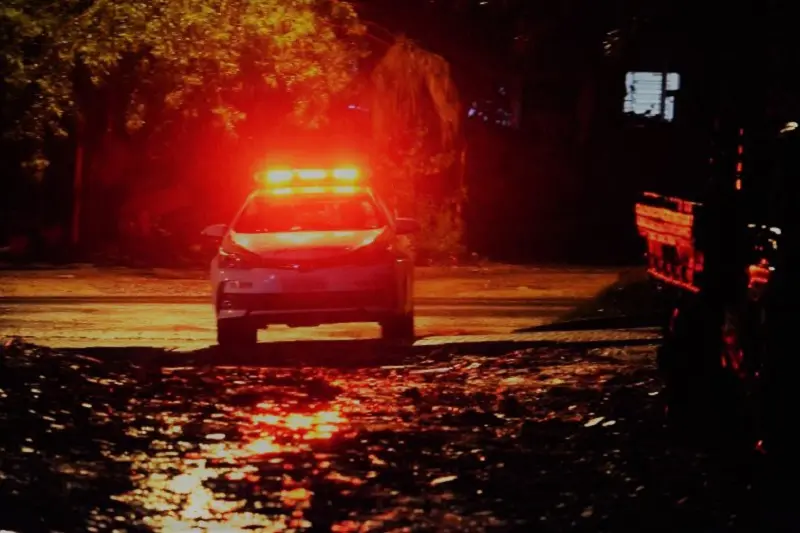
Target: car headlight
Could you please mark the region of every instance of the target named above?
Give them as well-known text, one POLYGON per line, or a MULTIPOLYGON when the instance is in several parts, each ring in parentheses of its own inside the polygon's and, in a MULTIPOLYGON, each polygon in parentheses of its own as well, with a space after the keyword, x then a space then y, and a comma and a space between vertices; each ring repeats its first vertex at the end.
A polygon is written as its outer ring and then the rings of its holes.
POLYGON ((234 253, 227 253, 224 251, 220 251, 219 256, 219 267, 223 269, 248 269, 253 267, 248 263, 242 254, 234 253))
POLYGON ((219 249, 219 268, 224 269, 250 269, 259 267, 259 256, 237 245, 227 238, 219 249))

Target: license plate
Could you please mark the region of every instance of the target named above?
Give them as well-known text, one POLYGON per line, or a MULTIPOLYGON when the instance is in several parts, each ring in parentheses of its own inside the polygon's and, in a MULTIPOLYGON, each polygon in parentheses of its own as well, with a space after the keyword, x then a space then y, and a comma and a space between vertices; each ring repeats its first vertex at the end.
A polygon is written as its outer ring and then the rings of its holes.
POLYGON ((306 276, 307 275, 300 275, 291 277, 282 281, 283 288, 289 291, 296 292, 321 291, 326 290, 328 287, 327 281, 322 277, 310 275, 306 276))

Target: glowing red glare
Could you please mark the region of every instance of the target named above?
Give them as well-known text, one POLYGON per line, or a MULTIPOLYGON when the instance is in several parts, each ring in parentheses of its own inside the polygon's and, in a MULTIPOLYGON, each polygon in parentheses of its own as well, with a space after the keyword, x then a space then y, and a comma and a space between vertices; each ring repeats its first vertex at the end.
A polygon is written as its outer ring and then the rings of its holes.
POLYGON ((309 432, 303 435, 302 439, 306 441, 321 440, 325 440, 333 438, 333 433, 321 431, 322 430, 310 430, 309 432))
POLYGON ((266 173, 266 180, 269 184, 274 185, 290 183, 292 179, 292 172, 289 170, 271 170, 266 173))
MULTIPOLYGON (((352 167, 345 167, 333 169, 273 169, 257 175, 257 179, 263 182, 264 185, 271 187, 279 186, 288 187, 297 181, 318 181, 331 186, 333 183, 325 183, 332 178, 334 183, 345 184, 355 184, 358 180, 360 176, 360 172, 358 168, 352 167)), ((344 189, 338 189, 338 192, 346 193, 354 191, 352 189, 344 189)), ((288 194, 286 191, 281 194, 288 194)))
POLYGON ((371 244, 375 241, 376 241, 380 234, 376 233, 372 233, 372 234, 366 236, 359 245, 360 246, 366 246, 371 244))
POLYGON ((280 421, 280 417, 273 415, 253 415, 253 422, 262 424, 273 425, 277 425, 280 421))
POLYGON ((334 411, 322 411, 317 414, 317 417, 320 423, 337 423, 342 422, 342 417, 338 412, 334 411))
POLYGON ((322 186, 305 186, 301 187, 283 187, 267 190, 274 195, 281 195, 283 196, 297 194, 322 194, 326 193, 343 194, 356 194, 360 189, 356 186, 334 186, 330 187, 322 186))
POLYGON ((263 454, 278 453, 281 451, 281 447, 270 438, 262 438, 249 443, 246 447, 247 451, 254 454, 263 454))
POLYGON ((754 288, 759 285, 767 284, 770 281, 771 273, 768 266, 754 264, 748 266, 748 288, 754 288))
POLYGON ((276 240, 296 245, 301 245, 312 241, 316 238, 313 234, 293 233, 289 233, 285 234, 280 234, 276 235, 276 240))
POLYGON ((349 181, 354 181, 358 179, 359 175, 358 169, 354 168, 340 168, 333 171, 334 178, 338 180, 349 181))
POLYGON ((320 169, 303 169, 296 171, 298 176, 302 179, 306 180, 307 179, 311 180, 316 179, 324 179, 328 175, 327 171, 320 169))
POLYGON ((291 414, 286 417, 285 424, 287 428, 294 429, 307 429, 311 428, 314 422, 313 418, 309 416, 297 414, 291 414))
POLYGON ((294 503, 301 502, 309 500, 313 493, 304 488, 295 488, 291 490, 285 490, 281 492, 282 500, 286 503, 294 503))

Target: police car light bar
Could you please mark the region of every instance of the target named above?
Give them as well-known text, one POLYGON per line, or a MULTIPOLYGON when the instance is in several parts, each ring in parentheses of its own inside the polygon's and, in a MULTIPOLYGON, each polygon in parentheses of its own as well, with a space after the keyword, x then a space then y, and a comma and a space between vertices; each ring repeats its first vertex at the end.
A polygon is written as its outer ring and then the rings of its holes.
POLYGON ((347 185, 349 186, 343 186, 312 186, 290 187, 284 187, 270 188, 266 189, 266 192, 275 196, 285 196, 297 194, 318 194, 331 193, 345 195, 350 195, 358 193, 361 189, 357 186, 347 185))
POLYGON ((279 186, 286 187, 295 184, 307 184, 311 182, 330 184, 332 185, 347 184, 353 184, 357 182, 360 176, 359 169, 352 167, 344 167, 346 168, 326 169, 274 169, 256 175, 257 180, 266 186, 272 187, 279 186))

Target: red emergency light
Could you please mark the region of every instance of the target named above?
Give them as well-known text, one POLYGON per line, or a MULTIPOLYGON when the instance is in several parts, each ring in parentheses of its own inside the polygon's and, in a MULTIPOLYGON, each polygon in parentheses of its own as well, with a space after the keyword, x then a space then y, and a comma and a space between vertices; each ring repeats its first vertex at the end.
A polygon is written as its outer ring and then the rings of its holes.
POLYGON ((276 187, 286 187, 299 186, 303 187, 311 185, 322 186, 331 186, 352 185, 357 183, 361 176, 359 169, 354 167, 345 167, 332 169, 271 169, 256 175, 256 178, 262 186, 271 188, 276 187))

